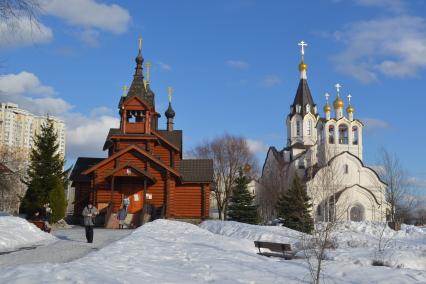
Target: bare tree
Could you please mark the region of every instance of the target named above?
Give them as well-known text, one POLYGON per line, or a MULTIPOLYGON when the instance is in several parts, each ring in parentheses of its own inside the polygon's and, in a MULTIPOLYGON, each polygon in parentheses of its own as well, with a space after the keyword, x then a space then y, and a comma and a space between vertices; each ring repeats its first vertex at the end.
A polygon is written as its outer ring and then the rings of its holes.
POLYGON ((206 141, 192 150, 191 155, 200 158, 208 158, 213 160, 214 170, 214 176, 213 195, 216 201, 219 215, 219 218, 223 220, 226 218, 228 203, 230 197, 232 193, 232 189, 236 178, 240 169, 244 168, 249 176, 255 176, 258 167, 256 158, 252 152, 250 151, 246 141, 243 137, 234 136, 227 134, 225 134, 210 141, 206 141))
POLYGON ((0 0, 0 21, 9 25, 13 25, 18 19, 23 18, 29 19, 31 22, 35 23, 37 18, 38 13, 40 9, 40 5, 39 0, 0 0))
MULTIPOLYGON (((333 234, 339 223, 346 220, 349 204, 348 199, 343 193, 343 166, 336 160, 329 162, 317 171, 315 180, 311 182, 309 194, 313 202, 316 206, 316 212, 313 212, 314 218, 316 222, 312 236, 303 235, 302 238, 303 249, 309 269, 312 283, 321 283, 322 274, 324 269, 324 260, 326 256, 327 249, 335 248, 335 244, 333 238, 333 234)), ((332 155, 327 156, 332 158, 332 155)))
POLYGON ((256 203, 258 206, 260 216, 264 222, 266 222, 276 218, 277 214, 275 205, 280 196, 285 192, 288 186, 288 177, 291 176, 289 172, 289 165, 276 161, 273 165, 265 164, 262 174, 261 178, 259 180, 259 189, 256 194, 256 203))
POLYGON ((409 197, 410 194, 405 172, 398 157, 394 154, 389 153, 386 149, 382 149, 381 154, 380 163, 382 167, 379 171, 379 174, 382 180, 387 184, 386 189, 386 200, 389 204, 390 207, 389 218, 391 222, 399 221, 415 204, 415 200, 409 197))
POLYGON ((16 214, 18 213, 21 199, 25 193, 26 187, 23 181, 26 171, 25 161, 22 154, 18 151, 7 147, 1 147, 0 150, 0 211, 16 214))

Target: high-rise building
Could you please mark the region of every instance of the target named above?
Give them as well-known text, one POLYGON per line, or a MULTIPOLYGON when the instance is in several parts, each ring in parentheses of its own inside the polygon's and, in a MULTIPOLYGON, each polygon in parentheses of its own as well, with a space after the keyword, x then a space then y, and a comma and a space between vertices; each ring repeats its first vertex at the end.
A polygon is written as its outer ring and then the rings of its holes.
MULTIPOLYGON (((32 148, 34 144, 35 135, 40 132, 42 126, 46 121, 46 116, 41 116, 35 115, 25 110, 19 108, 17 104, 9 103, 1 103, 0 112, 0 148, 5 147, 10 149, 19 151, 24 159, 28 160, 32 148)), ((52 121, 58 136, 59 152, 64 158, 65 152, 65 125, 63 121, 53 116, 48 116, 52 121)))

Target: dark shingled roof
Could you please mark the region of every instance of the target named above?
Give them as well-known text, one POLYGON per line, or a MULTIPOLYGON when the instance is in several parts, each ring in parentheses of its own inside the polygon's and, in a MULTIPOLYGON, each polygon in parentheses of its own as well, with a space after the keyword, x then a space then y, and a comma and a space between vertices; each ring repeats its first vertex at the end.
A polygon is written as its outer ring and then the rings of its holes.
POLYGON ((180 174, 181 172, 183 182, 213 182, 213 161, 209 159, 183 159, 180 164, 180 174))
MULTIPOLYGON (((171 131, 163 130, 157 130, 157 133, 161 135, 161 136, 172 144, 179 148, 181 152, 182 150, 182 130, 175 130, 171 131)), ((131 136, 151 136, 147 134, 122 134, 121 130, 118 128, 111 128, 107 136, 104 146, 103 150, 105 150, 109 148, 110 138, 112 136, 118 136, 122 135, 131 136)))
POLYGON ((83 157, 79 157, 76 162, 74 166, 70 176, 70 180, 75 181, 90 181, 90 177, 80 174, 84 171, 104 160, 106 158, 97 158, 83 157))
POLYGON ((164 138, 177 147, 182 151, 182 130, 175 130, 171 131, 163 130, 158 130, 157 132, 164 138))
POLYGON ((155 95, 149 87, 149 86, 145 87, 144 81, 143 70, 143 62, 144 60, 141 54, 140 49, 138 55, 135 60, 136 64, 134 78, 131 85, 126 97, 121 97, 119 104, 119 109, 123 103, 128 99, 132 97, 136 96, 143 100, 148 106, 154 107, 155 103, 154 97, 155 95))
POLYGON ((301 106, 301 110, 300 114, 303 116, 307 114, 306 109, 306 105, 310 104, 310 114, 311 112, 314 116, 315 115, 314 110, 315 105, 306 79, 300 79, 300 80, 292 106, 291 105, 292 109, 290 116, 292 116, 297 113, 296 110, 296 105, 300 105, 301 106))

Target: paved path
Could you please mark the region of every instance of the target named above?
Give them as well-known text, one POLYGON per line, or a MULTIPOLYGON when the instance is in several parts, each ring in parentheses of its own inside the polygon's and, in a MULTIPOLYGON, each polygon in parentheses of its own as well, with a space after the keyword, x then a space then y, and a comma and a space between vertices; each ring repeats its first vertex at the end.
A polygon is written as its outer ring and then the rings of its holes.
POLYGON ((93 251, 98 250, 103 247, 130 234, 133 230, 114 230, 99 228, 95 228, 94 233, 94 242, 90 244, 86 242, 84 227, 77 226, 70 229, 66 229, 54 231, 53 233, 59 240, 46 244, 36 245, 25 247, 15 251, 0 253, 0 267, 12 266, 25 264, 42 263, 48 262, 53 263, 57 263, 68 262, 80 258, 93 251))

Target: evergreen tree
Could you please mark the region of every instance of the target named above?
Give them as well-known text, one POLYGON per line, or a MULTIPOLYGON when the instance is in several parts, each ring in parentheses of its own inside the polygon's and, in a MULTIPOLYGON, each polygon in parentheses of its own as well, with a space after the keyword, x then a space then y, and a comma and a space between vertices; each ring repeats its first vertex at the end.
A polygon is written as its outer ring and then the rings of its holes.
POLYGON ((239 175, 236 179, 229 205, 228 210, 228 220, 252 224, 258 224, 259 220, 257 209, 257 206, 253 204, 254 202, 254 197, 249 191, 247 187, 250 181, 247 177, 243 175, 242 171, 240 171, 239 175))
POLYGON ((277 203, 276 208, 278 213, 278 217, 283 218, 283 225, 289 228, 299 231, 303 232, 308 233, 312 232, 313 228, 313 220, 310 212, 312 205, 308 196, 305 188, 303 188, 297 175, 293 178, 292 186, 283 194, 282 194, 277 203))
POLYGON ((55 185, 52 191, 50 192, 49 197, 50 202, 52 211, 51 220, 52 223, 55 223, 65 217, 67 203, 65 195, 63 183, 60 179, 56 178, 55 183, 55 185))
MULTIPOLYGON (((55 189, 64 191, 65 186, 67 186, 67 173, 63 171, 65 161, 58 152, 59 146, 56 132, 55 132, 52 120, 47 117, 45 122, 41 127, 40 133, 37 133, 34 140, 34 146, 31 152, 30 159, 30 164, 28 170, 27 191, 22 201, 20 211, 31 216, 36 211, 42 209, 44 204, 50 202, 51 206, 57 208, 62 208, 61 204, 56 204, 56 202, 62 203, 61 198, 57 198, 58 194, 53 194, 55 200, 51 200, 51 192, 55 189)), ((63 213, 57 213, 60 215, 65 215, 65 208, 63 213)))

